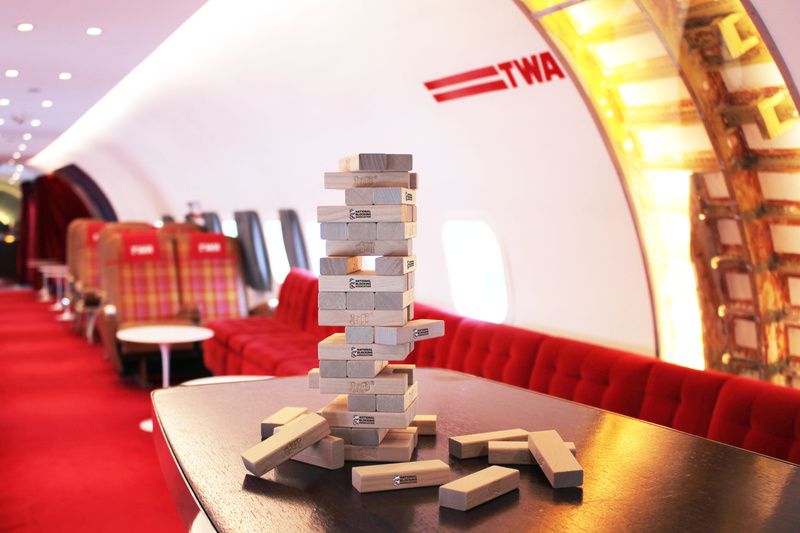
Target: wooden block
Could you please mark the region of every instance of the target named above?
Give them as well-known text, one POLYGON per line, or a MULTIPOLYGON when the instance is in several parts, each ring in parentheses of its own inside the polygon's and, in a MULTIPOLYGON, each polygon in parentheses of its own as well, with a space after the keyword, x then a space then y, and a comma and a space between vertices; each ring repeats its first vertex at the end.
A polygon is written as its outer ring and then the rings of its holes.
POLYGON ((524 441, 528 439, 528 431, 518 428, 505 430, 460 436, 450 437, 449 442, 449 453, 457 458, 464 459, 482 456, 488 455, 488 442, 493 441, 500 441, 511 440, 524 441))
POLYGON ((345 202, 347 206, 356 205, 395 205, 402 204, 415 205, 416 201, 416 191, 412 189, 396 187, 383 187, 381 188, 353 188, 345 190, 345 202))
POLYGON ((375 310, 369 311, 347 310, 326 310, 320 309, 318 313, 318 324, 322 326, 402 326, 408 322, 408 312, 406 309, 400 310, 375 310))
POLYGON ((370 270, 362 270, 343 276, 334 276, 328 275, 320 276, 319 281, 319 292, 403 292, 411 288, 409 284, 409 274, 393 275, 381 276, 370 270))
POLYGON ((308 372, 309 388, 312 389, 319 389, 319 381, 320 377, 319 368, 314 368, 308 372))
POLYGON ((568 449, 558 432, 554 430, 543 431, 531 432, 528 437, 528 442, 530 451, 536 461, 542 469, 553 488, 576 487, 583 484, 583 469, 568 449))
MULTIPOLYGON (((348 240, 348 224, 343 222, 338 222, 334 223, 324 223, 320 224, 320 237, 324 240, 348 240)), ((376 227, 376 236, 377 234, 377 225, 376 227)))
POLYGON ((383 462, 405 462, 410 460, 414 450, 414 435, 403 431, 389 430, 387 436, 381 443, 376 446, 366 446, 344 445, 344 455, 345 461, 383 462))
POLYGON ((381 327, 375 328, 375 343, 392 345, 403 344, 410 342, 435 338, 443 336, 445 332, 444 323, 442 320, 421 319, 419 320, 414 320, 401 327, 381 327))
POLYGON ((462 511, 466 511, 519 488, 520 470, 496 466, 492 466, 443 485, 439 488, 439 506, 462 511))
POLYGON ((358 326, 359 327, 349 326, 345 328, 345 341, 349 344, 372 344, 374 341, 374 327, 366 327, 358 326))
POLYGON ((317 221, 321 223, 347 223, 360 221, 361 222, 415 222, 416 207, 412 205, 365 205, 361 206, 317 206, 317 221))
POLYGON ((412 403, 406 413, 388 413, 351 411, 347 409, 347 397, 342 395, 318 412, 327 420, 331 426, 358 428, 384 428, 388 429, 408 427, 416 412, 416 402, 412 403))
POLYGON ((403 360, 413 351, 413 343, 397 345, 380 345, 369 343, 347 343, 346 333, 336 333, 321 341, 318 346, 318 356, 320 360, 382 360, 386 361, 403 360))
POLYGON ((416 415, 411 423, 411 426, 417 427, 420 435, 436 435, 436 431, 437 415, 416 415))
POLYGON ((416 256, 407 256, 405 257, 378 257, 375 261, 375 271, 377 275, 397 275, 409 273, 415 271, 417 263, 416 260, 416 256))
POLYGON ((386 368, 396 374, 403 373, 407 375, 409 386, 415 382, 414 375, 415 365, 413 364, 392 363, 386 368))
POLYGON ((347 297, 345 292, 318 292, 318 308, 328 310, 345 310, 346 308, 347 297))
POLYGON ((387 365, 377 376, 370 378, 320 378, 319 385, 321 393, 326 394, 404 394, 409 386, 409 375, 401 371, 396 372, 387 365))
POLYGON ((449 465, 440 460, 430 460, 381 465, 354 467, 352 471, 352 485, 361 493, 389 490, 397 490, 420 487, 441 485, 450 481, 451 474, 449 465))
POLYGON ((331 434, 343 439, 346 444, 351 444, 357 446, 376 446, 382 442, 390 430, 385 428, 364 428, 342 427, 331 427, 331 434))
POLYGON ((413 254, 413 240, 390 241, 326 241, 326 254, 330 256, 408 256, 413 254))
POLYGON ((413 287, 406 291, 400 292, 381 292, 375 293, 373 301, 374 308, 377 310, 394 310, 406 308, 413 303, 415 295, 413 287))
POLYGON ((361 270, 362 258, 356 256, 354 257, 324 257, 320 259, 320 275, 345 275, 356 271, 361 270))
POLYGON ((415 317, 415 306, 414 302, 411 302, 407 308, 407 321, 413 321, 415 317))
POLYGON ((417 237, 417 226, 416 222, 381 222, 376 224, 376 240, 401 240, 417 237))
POLYGON ((376 412, 376 395, 347 395, 347 407, 349 411, 370 412, 376 412))
POLYGON ((375 293, 371 292, 346 292, 346 310, 375 310, 375 293))
POLYGON ((387 365, 387 361, 379 360, 352 360, 350 361, 335 361, 346 363, 347 369, 347 377, 352 378, 372 378, 378 375, 387 365))
MULTIPOLYGON (((488 462, 491 464, 508 464, 519 465, 534 464, 535 462, 529 448, 527 441, 490 441, 488 444, 488 462)), ((576 449, 574 443, 570 442, 564 442, 574 457, 576 455, 576 449)))
POLYGON ((329 360, 319 361, 319 378, 347 378, 347 361, 329 360))
POLYGON ((418 382, 414 382, 404 394, 400 395, 376 395, 376 411, 381 412, 404 412, 417 399, 419 387, 418 382))
POLYGON ((418 438, 419 432, 417 427, 409 426, 408 428, 400 429, 394 429, 389 431, 396 432, 401 432, 409 434, 413 436, 413 445, 415 449, 418 444, 418 438))
POLYGON ((418 188, 418 177, 416 173, 412 172, 326 172, 324 175, 324 185, 325 189, 346 189, 344 190, 359 188, 406 188, 414 190, 418 188))
POLYGON ((339 170, 343 172, 370 171, 382 172, 401 171, 409 171, 413 168, 412 165, 413 159, 411 154, 394 154, 372 153, 364 153, 348 156, 340 159, 339 164, 339 170))
POLYGON ((265 439, 271 436, 275 427, 287 424, 288 423, 302 415, 306 414, 310 411, 305 407, 284 407, 268 417, 261 422, 261 438, 265 439))
POLYGON ((244 452, 242 458, 244 465, 249 472, 256 476, 261 476, 276 466, 289 459, 304 449, 319 441, 330 433, 329 425, 325 418, 313 413, 300 416, 287 424, 281 432, 268 438, 244 452))
MULTIPOLYGON (((343 439, 328 435, 316 443, 303 450, 290 459, 294 461, 297 461, 332 470, 344 467, 344 452, 345 444, 343 439)), ((284 428, 278 425, 274 430, 276 435, 284 428)))
POLYGON ((377 233, 377 223, 347 223, 347 240, 362 241, 378 240, 377 233))

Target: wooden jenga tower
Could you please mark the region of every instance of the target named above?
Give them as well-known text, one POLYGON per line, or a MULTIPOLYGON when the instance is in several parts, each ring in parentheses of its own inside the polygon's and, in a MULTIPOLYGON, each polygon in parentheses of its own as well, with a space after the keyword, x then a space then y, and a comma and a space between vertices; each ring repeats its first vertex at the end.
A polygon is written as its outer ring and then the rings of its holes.
POLYGON ((414 320, 414 275, 417 263, 412 250, 412 240, 416 235, 416 199, 417 177, 412 171, 412 156, 407 154, 358 154, 340 160, 340 172, 325 173, 325 188, 345 190, 345 206, 318 206, 318 220, 328 257, 321 258, 319 288, 319 325, 345 326, 345 333, 333 334, 318 345, 319 367, 309 373, 309 385, 324 394, 338 394, 337 398, 319 412, 331 425, 331 435, 345 440, 345 459, 355 461, 409 461, 417 441, 416 428, 409 428, 417 410, 418 383, 414 380, 414 365, 389 364, 390 361, 402 361, 410 354, 416 342, 444 335, 444 323, 440 320, 414 320), (375 271, 362 270, 362 256, 376 256, 375 271))

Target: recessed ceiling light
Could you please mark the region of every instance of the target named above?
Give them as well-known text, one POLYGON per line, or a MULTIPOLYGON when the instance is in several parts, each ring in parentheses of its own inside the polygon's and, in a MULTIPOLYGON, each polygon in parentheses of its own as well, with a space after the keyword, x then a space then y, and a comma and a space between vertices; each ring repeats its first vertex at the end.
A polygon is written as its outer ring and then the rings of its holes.
POLYGON ((41 124, 42 123, 40 119, 33 119, 30 121, 30 125, 33 127, 39 127, 41 124))
POLYGON ((21 32, 28 32, 33 31, 34 27, 34 25, 30 23, 19 23, 17 26, 17 30, 21 32))
POLYGON ((58 78, 61 80, 69 80, 72 78, 72 74, 68 72, 61 72, 60 74, 59 72, 58 78))
POLYGON ((103 32, 102 28, 96 27, 90 27, 86 29, 86 34, 90 36, 97 36, 101 35, 103 32))
POLYGON ((20 158, 22 154, 18 151, 12 154, 12 159, 14 159, 15 160, 20 158))
POLYGON ((23 133, 22 139, 25 141, 30 141, 32 138, 32 134, 30 133, 25 133, 24 135, 23 133))
POLYGON ((10 99, 6 98, 0 98, 0 106, 6 106, 10 105, 10 99))
POLYGON ((5 123, 5 119, 0 118, 0 125, 3 125, 5 123))
POLYGON ((16 171, 21 173, 24 169, 25 168, 23 164, 17 164, 15 168, 16 171))
POLYGON ((43 100, 41 103, 41 107, 45 108, 49 108, 53 107, 53 101, 51 100, 43 100))
POLYGON ((28 147, 27 146, 27 145, 23 143, 18 145, 18 149, 21 153, 22 152, 26 151, 28 147))
POLYGON ((5 76, 9 78, 15 78, 19 76, 19 71, 15 69, 7 69, 5 72, 5 76))

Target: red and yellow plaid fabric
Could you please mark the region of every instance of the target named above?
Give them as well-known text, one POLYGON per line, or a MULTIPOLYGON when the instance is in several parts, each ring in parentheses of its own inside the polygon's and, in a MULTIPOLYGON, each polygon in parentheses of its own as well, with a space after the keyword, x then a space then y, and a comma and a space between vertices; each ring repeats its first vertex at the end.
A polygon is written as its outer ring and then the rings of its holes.
POLYGON ((181 298, 185 306, 198 308, 203 322, 214 320, 239 317, 244 315, 244 296, 238 250, 236 241, 218 234, 195 233, 174 234, 177 251, 181 298), (218 244, 221 248, 220 253, 212 252, 205 256, 201 253, 204 248, 214 250, 218 244))

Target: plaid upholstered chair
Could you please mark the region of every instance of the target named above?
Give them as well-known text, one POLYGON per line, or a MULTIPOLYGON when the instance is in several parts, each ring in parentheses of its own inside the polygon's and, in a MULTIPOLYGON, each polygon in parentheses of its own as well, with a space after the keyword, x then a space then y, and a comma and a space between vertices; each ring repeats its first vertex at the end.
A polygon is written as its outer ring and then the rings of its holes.
POLYGON ((177 259, 180 299, 185 310, 194 311, 202 322, 247 316, 247 311, 239 247, 236 240, 220 234, 200 232, 184 232, 173 235, 177 259))

